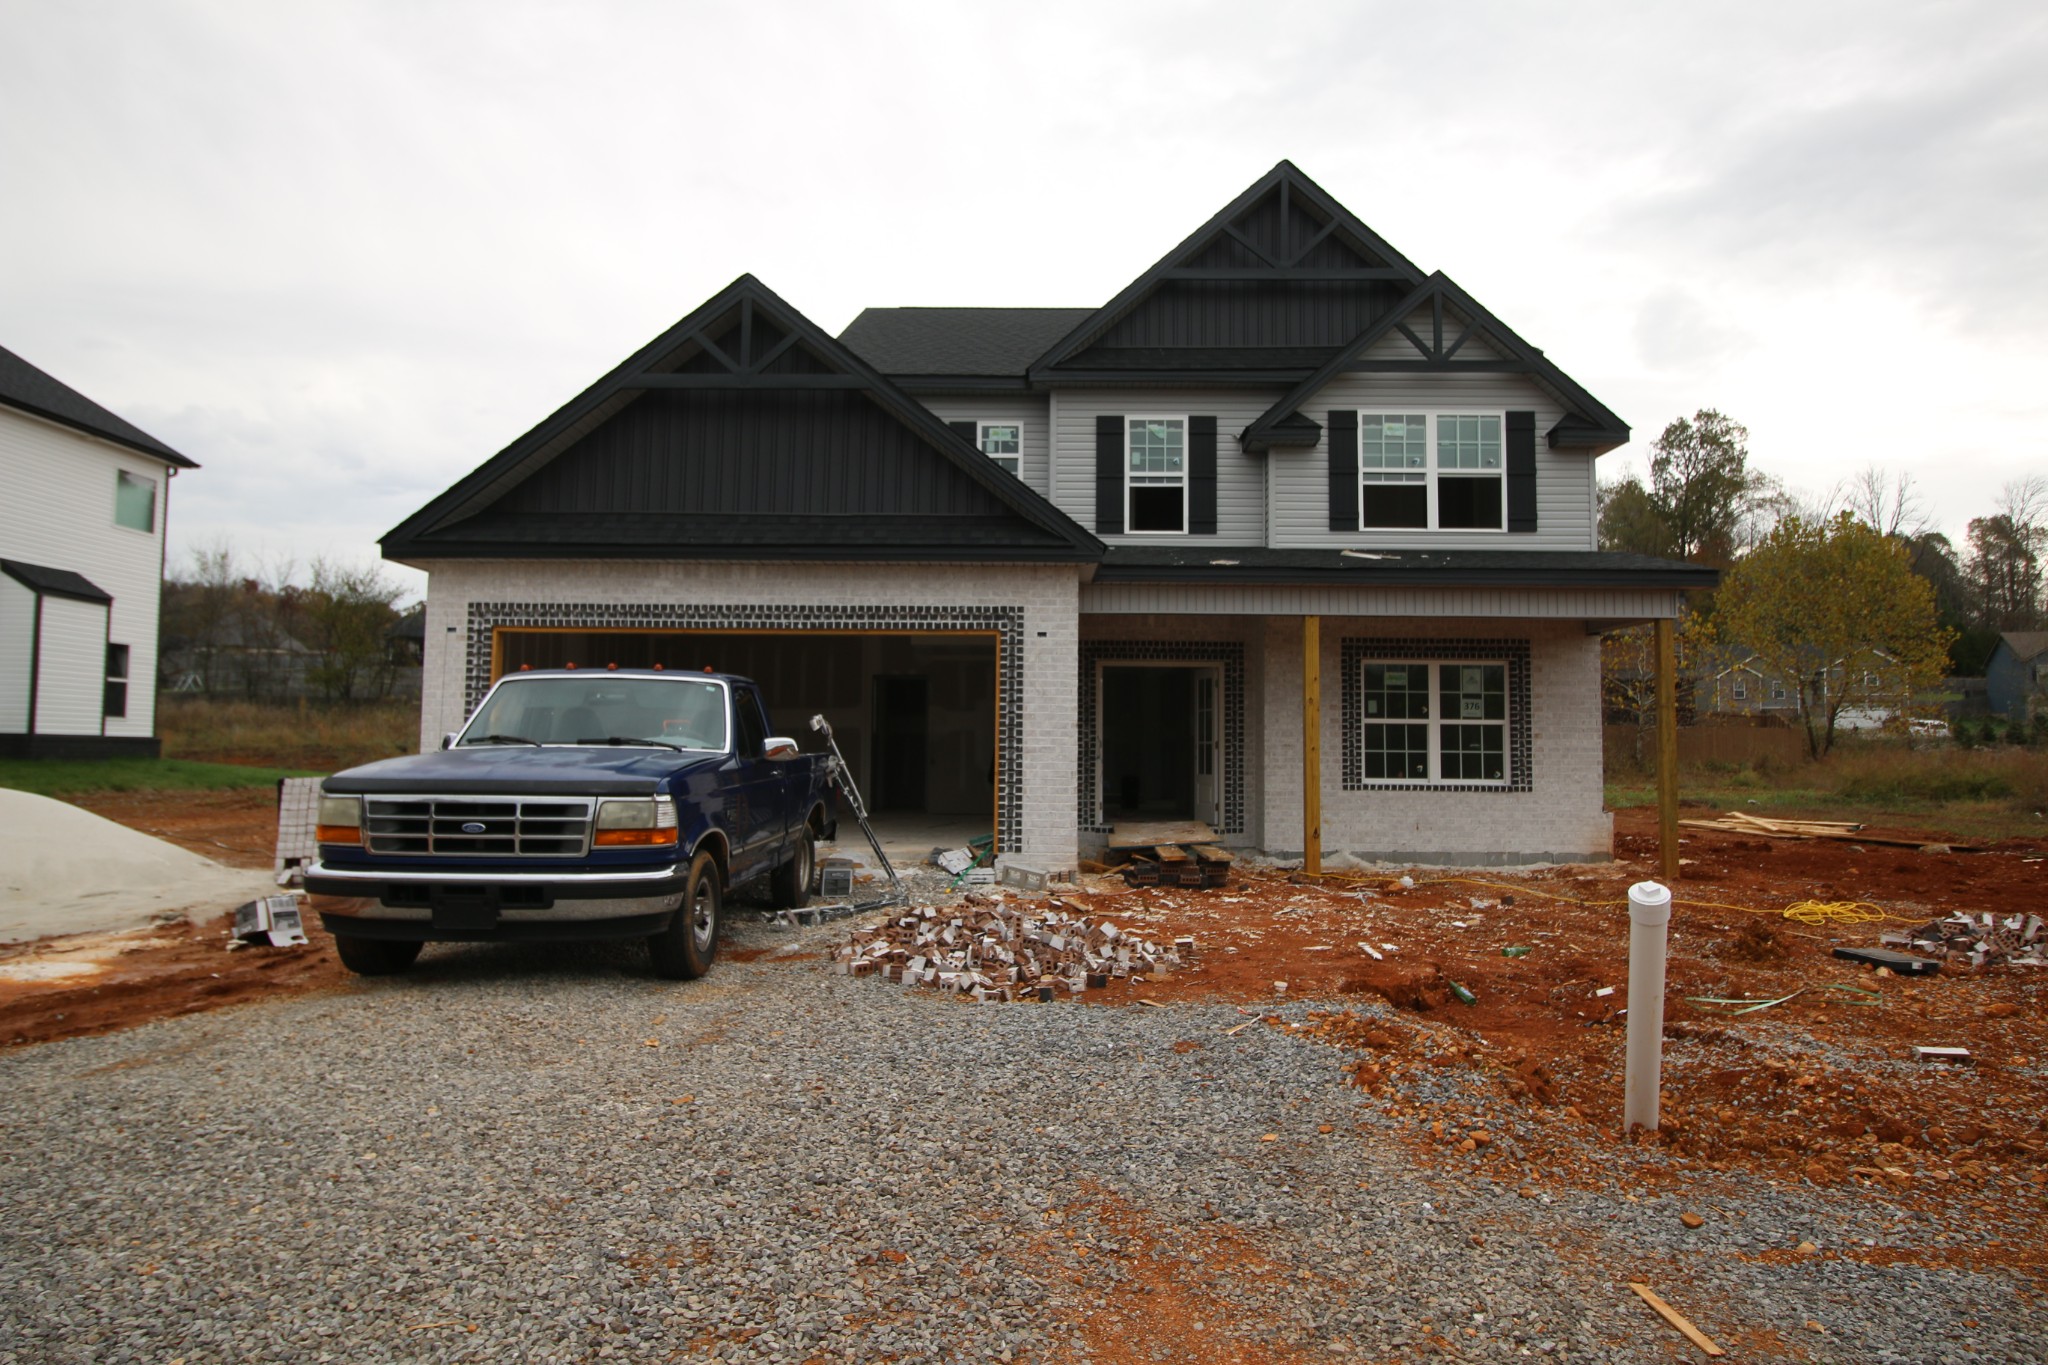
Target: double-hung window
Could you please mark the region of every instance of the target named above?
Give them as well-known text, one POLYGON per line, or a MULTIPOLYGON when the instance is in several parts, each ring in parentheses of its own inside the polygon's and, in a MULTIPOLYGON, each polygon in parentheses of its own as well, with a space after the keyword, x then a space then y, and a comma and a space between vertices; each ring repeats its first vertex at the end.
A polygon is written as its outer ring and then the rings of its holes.
POLYGON ((1130 417, 1126 424, 1126 489, 1125 528, 1132 533, 1185 533, 1188 527, 1187 419, 1183 417, 1130 417))
POLYGON ((998 465, 1014 476, 1021 476, 1021 424, 1014 422, 984 422, 977 423, 978 445, 982 452, 998 465))
POLYGON ((1367 783, 1405 783, 1506 785, 1509 779, 1509 745, 1507 709, 1507 668, 1504 661, 1365 661, 1361 665, 1362 735, 1362 775, 1367 783))
POLYGON ((110 718, 125 718, 127 713, 130 648, 127 644, 107 643, 106 648, 106 673, 103 695, 103 716, 110 718))
POLYGON ((1504 416, 1500 412, 1359 413, 1361 504, 1359 526, 1366 529, 1412 528, 1417 529, 1505 530, 1504 416))

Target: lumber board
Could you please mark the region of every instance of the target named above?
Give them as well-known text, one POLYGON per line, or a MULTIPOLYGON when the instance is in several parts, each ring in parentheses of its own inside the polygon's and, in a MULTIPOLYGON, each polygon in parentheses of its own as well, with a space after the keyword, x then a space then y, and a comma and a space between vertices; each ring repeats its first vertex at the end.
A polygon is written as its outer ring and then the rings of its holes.
POLYGON ((1208 845, 1198 845, 1189 849, 1199 862, 1217 862, 1230 863, 1234 862, 1234 857, 1228 850, 1208 845))
POLYGON ((1724 1356, 1727 1352, 1641 1282, 1628 1281, 1629 1287, 1672 1326, 1678 1330, 1710 1357, 1724 1356))
POLYGON ((1153 852, 1156 858, 1162 862, 1185 862, 1190 860, 1190 854, 1178 845, 1167 844, 1154 847, 1153 852))
POLYGON ((1115 850, 1147 850, 1165 844, 1200 844, 1213 842, 1217 835, 1212 827, 1204 823, 1192 821, 1157 821, 1119 825, 1112 828, 1106 847, 1115 850))
MULTIPOLYGON (((1873 834, 1861 829, 1854 831, 1834 829, 1804 830, 1789 828, 1770 828, 1752 821, 1691 819, 1680 821, 1681 826, 1741 834, 1746 836, 1779 839, 1823 839, 1872 845, 1916 849, 1927 847, 1930 841, 1873 834)), ((1948 843, 1943 845, 1952 853, 1973 853, 1982 851, 1978 846, 1948 843)))

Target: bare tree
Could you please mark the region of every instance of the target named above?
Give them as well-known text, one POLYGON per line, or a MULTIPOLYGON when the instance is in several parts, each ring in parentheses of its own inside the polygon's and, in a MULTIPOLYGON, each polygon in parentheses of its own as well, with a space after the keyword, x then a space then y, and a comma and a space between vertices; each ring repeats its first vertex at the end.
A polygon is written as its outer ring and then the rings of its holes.
POLYGON ((1909 473, 1902 471, 1893 476, 1873 463, 1839 488, 1839 504, 1852 515, 1884 536, 1912 541, 1930 530, 1932 525, 1928 507, 1909 473))

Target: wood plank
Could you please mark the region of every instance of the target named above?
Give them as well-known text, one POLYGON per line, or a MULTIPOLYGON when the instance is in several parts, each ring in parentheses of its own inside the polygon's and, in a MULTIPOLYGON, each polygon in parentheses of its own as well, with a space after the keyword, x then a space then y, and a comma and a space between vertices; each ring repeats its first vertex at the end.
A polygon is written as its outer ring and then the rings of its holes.
POLYGON ((1321 873, 1320 684, 1320 616, 1305 615, 1302 619, 1303 667, 1303 727, 1304 871, 1312 875, 1321 873))
POLYGON ((1190 821, 1159 821, 1120 825, 1113 827, 1106 846, 1118 850, 1147 850, 1163 844, 1197 844, 1213 842, 1217 835, 1215 830, 1205 823, 1190 821))
POLYGON ((1235 858, 1229 851, 1214 846, 1203 845, 1191 847, 1191 851, 1199 862, 1212 862, 1233 863, 1235 858))
POLYGON ((1726 1352, 1644 1284, 1636 1281, 1629 1281, 1629 1287, 1671 1325, 1677 1329, 1710 1357, 1724 1356, 1726 1352))
POLYGON ((1169 844, 1157 846, 1153 849, 1153 853, 1162 863, 1171 862, 1183 862, 1190 861, 1191 855, 1184 849, 1176 845, 1169 844))
POLYGON ((1668 883, 1681 875, 1678 824, 1676 665, 1674 621, 1662 617, 1654 622, 1658 755, 1658 796, 1661 863, 1662 875, 1668 883))

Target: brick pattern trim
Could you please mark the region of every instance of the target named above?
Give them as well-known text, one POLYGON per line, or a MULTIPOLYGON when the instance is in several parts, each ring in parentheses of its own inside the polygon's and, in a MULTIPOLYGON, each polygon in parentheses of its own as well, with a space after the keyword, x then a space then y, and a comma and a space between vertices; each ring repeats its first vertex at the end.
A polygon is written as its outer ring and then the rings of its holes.
POLYGON ((1015 851, 1023 846, 1023 711, 1024 609, 992 606, 796 606, 765 604, 557 603, 474 602, 469 605, 464 687, 464 714, 472 713, 490 686, 494 627, 530 627, 584 630, 643 628, 703 631, 890 631, 943 633, 970 630, 999 632, 998 798, 996 831, 998 851, 1015 851))
POLYGON ((1531 648, 1528 639, 1447 639, 1358 637, 1341 640, 1342 696, 1343 789, 1349 791, 1379 791, 1527 793, 1533 790, 1533 739, 1531 725, 1531 648), (1475 783, 1366 782, 1362 773, 1364 662, 1411 661, 1436 659, 1505 660, 1508 670, 1508 742, 1511 776, 1507 785, 1475 783))
POLYGON ((1212 662, 1221 664, 1223 679, 1223 819, 1218 834, 1241 834, 1245 828, 1245 760, 1244 645, 1237 642, 1196 642, 1153 640, 1124 641, 1092 639, 1079 644, 1077 810, 1080 830, 1107 834, 1111 827, 1104 822, 1099 786, 1100 747, 1096 677, 1098 663, 1212 662))

